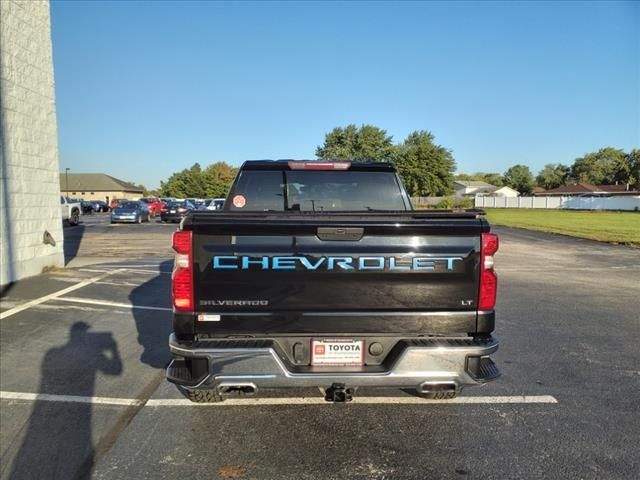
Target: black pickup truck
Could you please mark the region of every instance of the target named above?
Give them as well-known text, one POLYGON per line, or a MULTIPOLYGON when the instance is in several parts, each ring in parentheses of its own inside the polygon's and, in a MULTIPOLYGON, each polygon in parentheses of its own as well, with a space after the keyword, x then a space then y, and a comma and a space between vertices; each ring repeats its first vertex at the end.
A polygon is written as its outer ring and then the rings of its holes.
POLYGON ((493 258, 499 242, 480 210, 414 210, 394 167, 388 163, 296 161, 246 161, 241 168, 222 211, 189 213, 172 239, 176 255, 172 277, 174 332, 169 339, 172 360, 166 374, 193 402, 216 402, 228 395, 255 394, 261 389, 288 387, 320 387, 328 401, 349 401, 358 387, 394 387, 415 389, 419 395, 440 399, 453 398, 463 387, 485 383, 500 375, 490 356, 499 347, 494 332, 497 277, 493 270, 493 258))

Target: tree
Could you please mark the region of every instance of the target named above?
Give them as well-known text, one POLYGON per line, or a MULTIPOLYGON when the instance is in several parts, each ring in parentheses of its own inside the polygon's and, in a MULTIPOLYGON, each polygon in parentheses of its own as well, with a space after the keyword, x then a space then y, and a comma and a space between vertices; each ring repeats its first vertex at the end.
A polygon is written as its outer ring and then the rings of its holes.
POLYGON ((504 175, 505 184, 510 187, 513 188, 522 194, 530 194, 533 188, 534 184, 533 176, 528 166, 519 164, 517 164, 509 168, 504 175))
POLYGON ((143 184, 139 184, 133 183, 131 184, 136 187, 138 189, 143 191, 143 196, 146 197, 156 197, 160 195, 160 190, 158 189, 147 189, 143 184))
POLYGON ((160 190, 163 196, 168 196, 182 198, 203 198, 220 197, 225 196, 238 170, 223 162, 219 162, 209 166, 203 171, 201 167, 198 163, 194 164, 191 168, 174 173, 166 182, 161 182, 160 190))
POLYGON ((610 147, 606 147, 595 152, 588 153, 581 157, 576 159, 571 169, 572 176, 576 181, 588 183, 596 185, 622 183, 629 183, 631 175, 631 170, 627 156, 623 150, 610 147))
POLYGON ((626 155, 626 161, 630 172, 628 181, 627 183, 631 184, 635 189, 640 189, 640 149, 636 148, 626 155))
POLYGON ((427 131, 415 131, 409 135, 402 145, 397 146, 393 160, 409 194, 413 196, 440 196, 452 193, 453 175, 455 168, 455 161, 450 151, 440 145, 434 144, 434 135, 427 131))
POLYGON ((330 133, 326 134, 324 144, 316 148, 316 155, 319 159, 328 160, 384 161, 389 161, 393 157, 394 149, 391 136, 387 135, 386 131, 371 125, 363 125, 359 128, 352 124, 343 128, 339 127, 334 128, 330 133))
POLYGON ((570 167, 559 163, 555 164, 550 163, 545 165, 543 169, 537 174, 536 181, 537 185, 548 190, 559 187, 565 184, 569 177, 571 171, 570 167))
POLYGON ((501 187, 505 185, 505 183, 503 175, 498 173, 483 173, 481 181, 485 181, 485 182, 498 187, 501 187))
POLYGON ((237 173, 237 169, 224 162, 217 162, 207 167, 203 173, 206 184, 206 197, 211 198, 218 198, 226 196, 233 181, 237 173))

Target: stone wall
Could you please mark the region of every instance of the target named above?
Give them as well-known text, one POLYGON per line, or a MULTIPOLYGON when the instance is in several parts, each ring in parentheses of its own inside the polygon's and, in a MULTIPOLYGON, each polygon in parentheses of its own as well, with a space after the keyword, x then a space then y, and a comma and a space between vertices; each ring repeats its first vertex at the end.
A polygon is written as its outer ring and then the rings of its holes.
POLYGON ((58 147, 49 4, 48 0, 1 0, 0 5, 0 241, 0 285, 4 286, 22 278, 40 273, 46 268, 64 266, 63 241, 60 200, 58 147), (43 238, 45 230, 55 239, 56 246, 45 244, 43 238))

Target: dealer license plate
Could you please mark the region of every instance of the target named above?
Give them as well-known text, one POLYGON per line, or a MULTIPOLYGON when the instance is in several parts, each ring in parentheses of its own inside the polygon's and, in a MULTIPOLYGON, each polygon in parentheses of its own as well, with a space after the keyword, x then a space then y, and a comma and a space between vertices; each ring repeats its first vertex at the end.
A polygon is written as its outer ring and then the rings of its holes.
POLYGON ((348 339, 324 339, 320 340, 312 340, 311 351, 311 364, 318 366, 359 366, 363 365, 364 355, 364 341, 348 339))

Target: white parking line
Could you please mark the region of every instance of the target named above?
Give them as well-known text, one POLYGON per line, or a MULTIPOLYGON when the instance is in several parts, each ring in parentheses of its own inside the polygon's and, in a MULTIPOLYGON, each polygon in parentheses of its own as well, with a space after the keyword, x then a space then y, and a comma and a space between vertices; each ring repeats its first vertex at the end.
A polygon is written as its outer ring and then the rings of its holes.
POLYGON ((114 302, 102 300, 80 298, 76 297, 61 297, 55 299, 58 301, 62 301, 74 303, 103 306, 116 307, 130 309, 155 310, 158 311, 172 311, 172 308, 163 307, 159 307, 138 305, 127 303, 114 302))
POLYGON ((96 273, 102 273, 110 271, 112 271, 112 269, 108 270, 102 269, 82 268, 78 268, 77 271, 83 272, 96 273))
MULTIPOLYGON (((459 397, 448 400, 435 400, 418 397, 365 397, 356 397, 349 403, 358 404, 402 404, 406 405, 433 404, 441 405, 460 404, 552 404, 558 403, 554 396, 543 395, 539 396, 481 396, 459 397)), ((254 406, 277 405, 322 405, 330 403, 319 397, 295 397, 291 398, 261 398, 227 399, 223 402, 204 404, 193 403, 186 399, 152 399, 147 401, 146 406, 157 407, 200 406, 215 406, 219 407, 230 406, 254 406)))
POLYGON ((169 275, 173 272, 166 270, 150 270, 144 269, 130 268, 125 269, 130 272, 143 273, 156 275, 161 274, 169 275))
MULTIPOLYGON (((207 407, 245 406, 302 405, 325 405, 330 404, 320 397, 264 398, 228 399, 220 403, 201 404, 193 403, 186 399, 149 399, 146 403, 140 400, 120 398, 41 394, 0 391, 0 399, 7 400, 40 401, 84 403, 107 405, 138 406, 144 404, 149 407, 207 407)), ((357 404, 396 404, 411 405, 430 404, 441 405, 464 404, 558 404, 556 397, 548 395, 539 395, 537 396, 480 396, 460 397, 448 400, 433 400, 416 397, 357 397, 350 403, 357 404)))
MULTIPOLYGON (((126 271, 156 275, 161 274, 170 275, 172 272, 168 270, 153 270, 137 268, 126 267, 124 268, 120 268, 121 270, 126 271)), ((78 271, 87 272, 100 272, 113 271, 113 268, 107 266, 102 270, 83 268, 78 269, 78 271)))
MULTIPOLYGON (((104 265, 100 265, 102 269, 103 268, 112 268, 133 269, 138 270, 139 268, 152 267, 159 268, 162 263, 157 263, 159 264, 128 264, 104 265)), ((169 258, 167 258, 165 261, 172 260, 169 258)))
POLYGON ((141 400, 103 397, 96 397, 44 394, 40 394, 17 392, 12 392, 0 391, 0 399, 7 400, 40 401, 60 402, 71 403, 84 403, 106 405, 131 406, 138 406, 143 403, 141 400))
POLYGON ((81 288, 105 278, 116 273, 123 271, 122 269, 111 271, 90 279, 85 280, 66 288, 53 293, 30 301, 6 311, 0 313, 0 320, 7 318, 15 314, 30 308, 61 296, 81 288))

